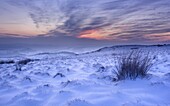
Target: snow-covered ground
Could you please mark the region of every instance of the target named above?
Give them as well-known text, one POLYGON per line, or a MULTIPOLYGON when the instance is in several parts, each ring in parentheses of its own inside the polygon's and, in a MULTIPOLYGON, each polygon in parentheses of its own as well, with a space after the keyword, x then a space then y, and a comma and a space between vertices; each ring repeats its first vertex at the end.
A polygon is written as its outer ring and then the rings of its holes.
POLYGON ((170 106, 170 46, 160 46, 162 47, 154 46, 119 46, 115 47, 103 48, 96 51, 81 54, 77 54, 69 52, 51 53, 38 53, 24 52, 26 53, 11 51, 6 51, 0 50, 0 57, 0 106, 170 106), (133 81, 129 80, 119 81, 112 81, 115 77, 114 72, 114 68, 117 57, 121 56, 128 53, 135 49, 139 49, 145 52, 149 51, 152 56, 157 56, 154 60, 154 65, 149 72, 150 76, 144 79, 138 79, 133 81), (8 56, 8 53, 13 54, 8 56), (13 60, 10 63, 9 60, 13 60))

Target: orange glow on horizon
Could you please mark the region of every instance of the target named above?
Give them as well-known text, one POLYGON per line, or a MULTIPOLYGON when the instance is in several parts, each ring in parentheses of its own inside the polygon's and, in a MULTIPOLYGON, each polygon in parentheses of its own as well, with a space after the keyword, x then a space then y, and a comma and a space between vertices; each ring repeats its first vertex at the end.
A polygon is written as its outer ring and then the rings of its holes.
POLYGON ((41 30, 36 28, 31 26, 32 25, 3 25, 3 28, 0 27, 0 33, 3 34, 9 34, 10 35, 11 33, 11 37, 13 35, 15 35, 19 37, 29 37, 36 36, 41 34, 45 34, 49 31, 41 30))
POLYGON ((106 36, 99 31, 97 30, 91 29, 93 30, 87 30, 80 33, 80 37, 79 35, 78 38, 87 38, 92 39, 101 40, 106 39, 104 40, 109 40, 106 36))
POLYGON ((151 38, 151 39, 159 41, 163 41, 170 40, 170 32, 164 32, 166 33, 162 33, 150 34, 144 36, 148 37, 151 38), (161 36, 161 40, 160 38, 161 36), (163 38, 163 36, 164 36, 164 37, 163 38))
POLYGON ((86 38, 100 40, 109 40, 118 39, 116 38, 121 35, 118 34, 122 32, 122 29, 118 28, 111 28, 105 27, 103 28, 97 29, 93 29, 84 31, 79 34, 78 38, 86 38), (113 35, 115 36, 112 36, 113 35))

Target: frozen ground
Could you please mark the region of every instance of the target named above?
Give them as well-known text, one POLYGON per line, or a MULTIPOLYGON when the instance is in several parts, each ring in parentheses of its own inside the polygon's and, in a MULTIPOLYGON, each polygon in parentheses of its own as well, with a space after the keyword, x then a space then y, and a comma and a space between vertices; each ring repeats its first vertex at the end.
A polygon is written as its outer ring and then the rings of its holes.
POLYGON ((160 46, 162 47, 154 46, 125 46, 121 47, 117 47, 105 48, 92 52, 81 54, 77 54, 68 52, 52 53, 38 53, 24 52, 26 53, 12 51, 8 51, 0 50, 0 106, 170 106, 170 46, 160 46), (127 80, 115 82, 113 80, 115 76, 113 71, 116 59, 120 56, 125 54, 134 49, 140 49, 145 52, 149 50, 151 54, 157 56, 154 60, 154 65, 149 73, 150 73, 150 77, 143 79, 138 79, 134 81, 127 80), (25 62, 22 60, 26 60, 25 62))

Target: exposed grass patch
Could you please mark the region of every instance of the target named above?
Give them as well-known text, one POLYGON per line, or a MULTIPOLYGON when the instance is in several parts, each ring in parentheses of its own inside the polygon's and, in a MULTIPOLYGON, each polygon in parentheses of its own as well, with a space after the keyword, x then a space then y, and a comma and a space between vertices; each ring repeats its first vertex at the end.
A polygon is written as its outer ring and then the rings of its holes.
POLYGON ((14 64, 16 62, 12 60, 7 60, 3 61, 5 60, 0 60, 0 64, 14 64))
POLYGON ((25 59, 21 60, 15 63, 17 64, 15 65, 16 67, 17 72, 18 71, 22 71, 21 68, 25 65, 26 65, 31 62, 38 61, 40 59, 25 59))
POLYGON ((119 80, 123 80, 127 79, 134 80, 137 78, 142 78, 146 77, 148 72, 153 65, 153 57, 148 54, 150 53, 145 54, 140 51, 132 51, 131 53, 121 57, 118 60, 118 62, 115 67, 115 73, 118 81, 119 80))

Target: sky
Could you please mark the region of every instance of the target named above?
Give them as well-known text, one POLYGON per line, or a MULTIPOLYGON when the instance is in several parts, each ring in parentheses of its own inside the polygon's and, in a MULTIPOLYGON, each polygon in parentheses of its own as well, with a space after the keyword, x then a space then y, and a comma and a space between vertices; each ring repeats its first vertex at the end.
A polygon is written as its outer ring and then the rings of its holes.
POLYGON ((117 44, 145 44, 166 43, 170 43, 170 0, 0 0, 0 44, 13 45, 29 44, 30 45, 47 45, 45 46, 52 45, 58 47, 77 47, 83 45, 82 47, 97 46, 101 46, 117 44))

